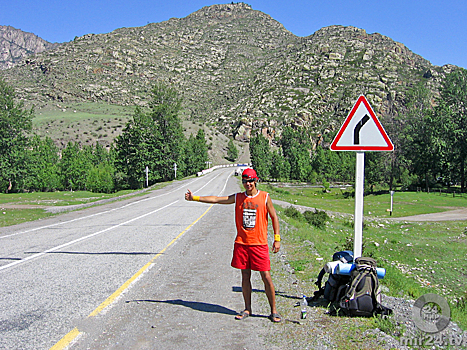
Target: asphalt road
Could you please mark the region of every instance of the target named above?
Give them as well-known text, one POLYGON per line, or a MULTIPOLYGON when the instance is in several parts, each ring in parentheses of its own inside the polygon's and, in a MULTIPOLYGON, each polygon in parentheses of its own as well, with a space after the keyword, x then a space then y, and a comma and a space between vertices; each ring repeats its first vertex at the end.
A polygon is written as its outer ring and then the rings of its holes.
MULTIPOLYGON (((166 188, 150 192, 143 196, 61 215, 54 218, 3 228, 0 232, 0 349, 59 349, 68 345, 70 349, 263 349, 271 326, 265 301, 256 303, 258 298, 266 299, 264 293, 253 293, 254 317, 250 317, 253 322, 234 320, 234 314, 243 308, 239 271, 230 267, 235 229, 232 205, 211 205, 183 200, 187 187, 198 195, 227 195, 239 191, 238 179, 233 176, 233 168, 225 168, 198 178, 175 182, 166 188)), ((263 287, 259 275, 254 274, 253 288, 260 292, 263 287)))

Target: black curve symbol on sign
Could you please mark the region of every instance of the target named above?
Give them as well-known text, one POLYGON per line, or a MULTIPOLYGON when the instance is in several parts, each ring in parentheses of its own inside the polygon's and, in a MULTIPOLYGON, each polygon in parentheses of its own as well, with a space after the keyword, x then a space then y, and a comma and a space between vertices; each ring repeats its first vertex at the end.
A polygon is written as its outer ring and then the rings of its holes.
POLYGON ((361 129, 364 125, 370 118, 366 113, 365 115, 357 124, 354 130, 354 145, 359 145, 360 143, 360 134, 359 134, 361 129))

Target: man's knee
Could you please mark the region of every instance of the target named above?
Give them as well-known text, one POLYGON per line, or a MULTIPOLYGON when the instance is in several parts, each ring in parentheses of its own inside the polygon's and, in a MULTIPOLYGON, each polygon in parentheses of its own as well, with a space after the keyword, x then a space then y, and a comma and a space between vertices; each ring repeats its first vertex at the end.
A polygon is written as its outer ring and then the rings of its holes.
POLYGON ((264 271, 260 272, 262 278, 264 282, 264 283, 268 283, 272 284, 272 280, 271 276, 270 271, 264 271))

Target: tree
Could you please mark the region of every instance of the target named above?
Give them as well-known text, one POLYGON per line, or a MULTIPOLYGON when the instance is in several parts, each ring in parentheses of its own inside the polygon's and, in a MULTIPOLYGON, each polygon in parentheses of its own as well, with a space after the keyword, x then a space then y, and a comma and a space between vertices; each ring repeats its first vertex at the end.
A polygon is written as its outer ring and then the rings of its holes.
POLYGON ((283 132, 280 142, 284 158, 290 166, 290 178, 295 180, 306 181, 311 176, 312 170, 310 152, 311 146, 306 134, 306 133, 295 131, 290 127, 286 127, 283 132))
POLYGON ((373 193, 375 185, 380 184, 390 184, 391 164, 391 158, 384 152, 365 152, 365 180, 366 186, 370 188, 370 192, 373 193))
POLYGON ((352 152, 337 152, 326 149, 319 145, 318 144, 311 158, 312 171, 315 172, 322 181, 353 181, 355 170, 355 158, 352 152))
POLYGON ((199 129, 195 138, 192 133, 186 143, 185 152, 185 160, 186 170, 185 175, 189 175, 194 174, 204 169, 208 160, 208 155, 207 146, 205 138, 205 134, 203 129, 199 129))
POLYGON ((229 141, 227 147, 227 160, 234 162, 238 157, 238 150, 234 143, 232 139, 229 139, 229 141))
POLYGON ((16 185, 25 172, 24 166, 25 162, 25 152, 28 142, 27 134, 32 128, 33 109, 25 111, 23 102, 15 103, 15 94, 13 88, 9 86, 0 78, 0 147, 1 151, 0 156, 0 179, 2 183, 2 190, 9 191, 16 185))
POLYGON ((249 147, 252 166, 256 171, 259 177, 263 179, 267 179, 270 175, 271 157, 270 147, 269 142, 260 132, 256 132, 250 139, 249 147))
POLYGON ((69 142, 66 147, 62 151, 62 158, 60 164, 61 175, 64 181, 63 186, 71 190, 82 190, 86 188, 86 180, 87 174, 92 164, 90 154, 92 154, 92 149, 89 147, 80 148, 78 143, 69 142))
POLYGON ((89 191, 99 193, 113 193, 115 188, 114 183, 114 173, 115 169, 111 163, 107 161, 104 161, 98 165, 94 165, 88 170, 86 178, 86 189, 89 191))
POLYGON ((463 68, 459 68, 447 75, 440 90, 439 104, 436 109, 436 114, 440 121, 438 125, 442 131, 441 137, 444 139, 446 152, 443 154, 447 156, 447 164, 452 163, 451 171, 460 178, 461 186, 461 191, 465 193, 465 165, 467 154, 467 70, 463 68))
POLYGON ((193 143, 192 149, 194 154, 195 160, 193 169, 190 170, 190 174, 193 174, 206 168, 206 163, 209 159, 208 154, 208 147, 206 141, 205 134, 203 129, 199 129, 193 143))
POLYGON ((139 108, 136 108, 134 116, 126 125, 121 135, 116 138, 116 155, 115 164, 117 172, 116 177, 122 180, 121 186, 127 185, 131 188, 139 188, 143 186, 145 179, 145 167, 149 168, 149 183, 174 179, 174 163, 177 163, 177 176, 182 176, 186 170, 185 159, 186 141, 182 131, 181 123, 178 114, 181 108, 181 99, 173 88, 158 83, 152 90, 152 98, 149 105, 149 111, 145 112, 139 108))
POLYGON ((112 150, 107 151, 102 145, 97 142, 93 148, 90 148, 91 153, 89 155, 91 165, 87 172, 85 185, 88 191, 99 193, 111 193, 115 191, 115 179, 114 154, 112 150))
POLYGON ((43 139, 36 135, 30 141, 30 146, 27 152, 27 159, 26 161, 27 173, 23 184, 24 188, 31 190, 46 191, 60 189, 62 188, 62 180, 60 176, 59 159, 59 150, 51 138, 47 137, 43 139))
POLYGON ((407 113, 400 137, 400 145, 402 149, 403 156, 407 161, 412 173, 415 174, 424 181, 427 190, 437 170, 437 165, 439 162, 440 148, 436 138, 437 128, 435 120, 433 118, 433 109, 431 105, 431 94, 427 87, 422 83, 407 92, 407 113))
POLYGON ((128 187, 134 189, 143 187, 145 179, 145 175, 144 171, 147 165, 149 169, 149 181, 153 183, 161 179, 159 169, 162 165, 160 162, 160 154, 159 145, 161 138, 158 129, 150 115, 144 113, 140 108, 136 108, 134 115, 127 123, 121 134, 115 139, 115 165, 117 173, 116 176, 121 180, 116 184, 120 187, 128 187))
POLYGON ((281 154, 281 150, 279 149, 280 150, 273 151, 271 155, 271 165, 270 174, 271 178, 272 178, 278 181, 289 179, 290 173, 290 165, 281 154))
POLYGON ((185 139, 183 133, 180 119, 178 115, 181 109, 182 100, 178 93, 175 89, 158 82, 152 90, 152 99, 150 103, 150 110, 149 115, 157 126, 159 137, 158 149, 159 149, 158 169, 157 170, 163 182, 174 178, 174 164, 179 163, 183 161, 183 147, 185 139))

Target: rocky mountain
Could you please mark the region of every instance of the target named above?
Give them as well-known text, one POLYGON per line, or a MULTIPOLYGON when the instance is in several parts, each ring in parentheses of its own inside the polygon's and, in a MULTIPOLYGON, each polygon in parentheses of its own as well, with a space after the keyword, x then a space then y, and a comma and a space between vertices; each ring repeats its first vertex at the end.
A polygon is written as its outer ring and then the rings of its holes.
POLYGON ((400 43, 380 34, 368 34, 365 30, 352 27, 332 26, 323 28, 308 37, 297 37, 268 15, 252 9, 248 4, 238 3, 205 7, 186 17, 134 28, 121 28, 107 34, 89 34, 49 50, 27 57, 14 67, 0 72, 1 76, 16 88, 20 98, 39 104, 54 100, 63 103, 78 101, 91 101, 122 105, 147 105, 150 88, 157 81, 164 81, 175 86, 184 97, 184 118, 203 123, 239 140, 248 140, 251 130, 259 129, 271 139, 279 134, 283 125, 308 128, 314 132, 316 140, 323 134, 338 129, 358 96, 364 93, 380 118, 388 118, 404 108, 406 90, 421 80, 425 80, 435 92, 444 76, 454 66, 435 66, 400 43))
POLYGON ((4 26, 0 25, 0 69, 5 69, 13 67, 13 66, 24 58, 33 54, 39 53, 53 48, 59 45, 50 43, 31 33, 28 33, 10 26, 4 26))

